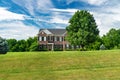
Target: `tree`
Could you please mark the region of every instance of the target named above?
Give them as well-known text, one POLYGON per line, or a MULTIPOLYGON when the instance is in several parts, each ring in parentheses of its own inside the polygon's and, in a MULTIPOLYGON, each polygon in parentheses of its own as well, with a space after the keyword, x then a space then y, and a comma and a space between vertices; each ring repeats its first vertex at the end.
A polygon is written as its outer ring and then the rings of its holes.
POLYGON ((18 40, 18 43, 17 41, 19 51, 22 52, 26 51, 26 41, 24 40, 18 40))
POLYGON ((119 48, 120 42, 119 38, 120 40, 120 29, 117 30, 112 28, 113 29, 110 29, 108 33, 102 37, 103 43, 106 47, 108 49, 113 49, 115 47, 119 48))
POLYGON ((7 39, 7 40, 9 47, 9 51, 11 52, 15 52, 16 50, 15 44, 16 45, 17 44, 17 40, 15 39, 7 39))
POLYGON ((26 51, 38 51, 38 48, 37 37, 32 37, 34 38, 31 37, 27 39, 26 43, 26 47, 27 47, 26 51))
POLYGON ((94 18, 93 15, 91 15, 88 11, 84 10, 79 11, 79 10, 76 12, 75 13, 69 21, 70 25, 69 23, 69 26, 66 27, 67 33, 67 37, 66 39, 73 45, 81 45, 82 50, 86 45, 90 45, 91 43, 95 42, 97 37, 98 37, 99 33, 99 29, 98 31, 97 26, 94 18))
POLYGON ((0 54, 6 54, 8 50, 8 44, 6 40, 0 37, 0 54))
POLYGON ((30 51, 38 51, 38 43, 37 42, 33 42, 31 46, 30 47, 30 51))

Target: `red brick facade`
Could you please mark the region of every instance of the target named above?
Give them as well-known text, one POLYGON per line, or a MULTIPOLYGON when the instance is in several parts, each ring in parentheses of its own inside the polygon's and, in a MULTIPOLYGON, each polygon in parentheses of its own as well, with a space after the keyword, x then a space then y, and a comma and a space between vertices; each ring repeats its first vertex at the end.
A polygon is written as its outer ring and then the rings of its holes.
MULTIPOLYGON (((38 36, 39 49, 41 50, 45 50, 43 49, 48 50, 64 50, 69 47, 69 43, 65 40, 66 35, 66 31, 64 32, 61 33, 63 34, 53 34, 53 33, 46 29, 43 29, 39 31, 38 36)), ((60 30, 56 30, 58 31, 60 30)), ((61 32, 57 32, 59 33, 61 32)))

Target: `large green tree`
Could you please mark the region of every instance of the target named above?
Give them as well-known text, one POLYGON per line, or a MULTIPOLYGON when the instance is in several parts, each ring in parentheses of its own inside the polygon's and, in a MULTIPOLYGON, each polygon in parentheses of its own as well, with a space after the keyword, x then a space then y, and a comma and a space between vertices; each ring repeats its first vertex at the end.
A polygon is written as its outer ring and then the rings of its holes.
POLYGON ((67 32, 68 36, 67 34, 67 40, 73 45, 81 45, 81 48, 84 48, 85 46, 90 44, 96 41, 96 37, 97 38, 99 34, 99 30, 98 29, 94 18, 93 15, 91 15, 88 11, 84 10, 79 11, 79 10, 76 12, 75 13, 69 21, 70 25, 69 23, 69 26, 66 27, 67 32))

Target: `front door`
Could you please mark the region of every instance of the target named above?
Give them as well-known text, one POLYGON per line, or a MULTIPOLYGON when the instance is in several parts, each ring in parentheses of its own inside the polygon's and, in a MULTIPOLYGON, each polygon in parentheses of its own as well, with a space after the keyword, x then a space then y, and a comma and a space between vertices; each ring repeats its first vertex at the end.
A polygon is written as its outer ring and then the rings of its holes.
POLYGON ((51 51, 53 50, 53 44, 48 44, 48 50, 51 51))

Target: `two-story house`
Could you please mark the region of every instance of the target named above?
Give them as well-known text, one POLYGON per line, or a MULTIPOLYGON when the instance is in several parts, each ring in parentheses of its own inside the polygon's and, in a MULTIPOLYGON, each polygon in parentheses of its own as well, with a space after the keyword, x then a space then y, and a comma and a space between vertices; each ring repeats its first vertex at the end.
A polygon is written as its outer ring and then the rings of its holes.
POLYGON ((38 35, 39 50, 40 49, 46 48, 48 50, 53 50, 57 49, 64 50, 67 48, 69 48, 69 44, 65 39, 65 38, 67 34, 65 33, 67 33, 65 29, 40 29, 38 35))

